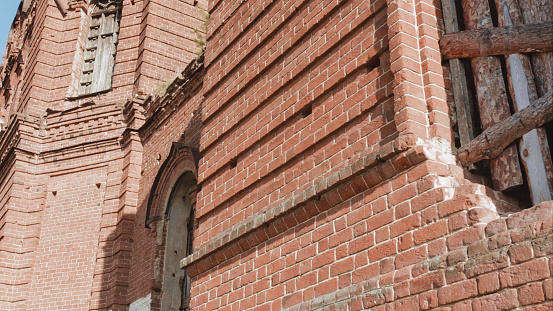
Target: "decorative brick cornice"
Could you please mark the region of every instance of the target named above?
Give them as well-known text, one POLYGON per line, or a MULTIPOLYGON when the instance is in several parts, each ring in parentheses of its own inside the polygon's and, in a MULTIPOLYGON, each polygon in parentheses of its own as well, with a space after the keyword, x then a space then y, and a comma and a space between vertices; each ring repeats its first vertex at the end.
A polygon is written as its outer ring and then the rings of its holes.
POLYGON ((26 114, 14 114, 11 118, 4 131, 0 133, 0 165, 8 153, 14 148, 18 146, 21 140, 22 132, 22 128, 25 124, 25 126, 34 128, 38 131, 39 128, 42 121, 40 117, 35 116, 26 114))
POLYGON ((56 158, 56 161, 72 158, 87 156, 100 149, 102 153, 103 152, 107 149, 119 150, 118 137, 112 137, 104 139, 98 140, 67 146, 62 147, 45 151, 38 154, 40 158, 46 161, 56 158))
POLYGON ((141 130, 145 129, 154 124, 161 122, 171 114, 175 107, 180 105, 186 101, 192 94, 202 86, 204 70, 204 54, 191 61, 189 65, 174 79, 165 84, 159 86, 157 90, 147 96, 143 101, 144 124, 141 126, 141 130))
POLYGON ((4 131, 0 132, 0 167, 13 148, 19 148, 40 157, 45 160, 56 158, 60 160, 60 153, 65 158, 71 158, 77 155, 82 155, 85 150, 94 150, 107 144, 119 150, 119 140, 125 127, 121 114, 121 110, 112 104, 95 105, 92 103, 61 111, 48 110, 47 115, 42 117, 28 114, 19 114, 13 115, 4 131), (20 141, 25 141, 25 146, 20 146, 20 141))
POLYGON ((9 151, 15 146, 16 146, 20 139, 20 135, 18 132, 19 122, 19 118, 16 117, 10 122, 5 130, 0 135, 0 168, 2 163, 6 157, 9 151))
POLYGON ((81 9, 85 11, 88 9, 88 4, 86 0, 69 0, 67 3, 67 10, 71 11, 75 11, 79 9, 81 9))
POLYGON ((126 127, 123 117, 121 107, 112 103, 102 104, 96 104, 92 101, 69 109, 61 111, 47 110, 47 114, 45 117, 45 125, 42 137, 45 143, 57 141, 66 141, 66 144, 79 144, 83 142, 85 137, 90 137, 90 135, 100 135, 102 136, 92 140, 102 140, 108 138, 106 135, 110 137, 119 137, 121 133, 126 127), (73 138, 73 141, 68 140, 73 138))
POLYGON ((139 96, 135 96, 135 97, 127 101, 124 107, 123 111, 123 115, 125 119, 128 129, 137 131, 143 126, 145 121, 144 112, 144 98, 139 96))

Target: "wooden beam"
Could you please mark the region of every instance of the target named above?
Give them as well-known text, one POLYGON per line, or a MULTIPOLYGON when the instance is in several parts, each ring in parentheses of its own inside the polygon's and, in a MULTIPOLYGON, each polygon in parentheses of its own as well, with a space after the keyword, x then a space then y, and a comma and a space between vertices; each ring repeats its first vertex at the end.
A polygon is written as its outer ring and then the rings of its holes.
MULTIPOLYGON (((451 76, 456 114, 457 125, 461 146, 468 144, 475 136, 473 127, 474 123, 473 119, 474 115, 474 103, 468 91, 467 80, 465 68, 459 59, 450 59, 449 62, 450 66, 451 76)), ((442 0, 442 9, 444 21, 444 25, 446 33, 454 33, 459 31, 457 14, 454 0, 442 0)))
POLYGON ((459 149, 458 154, 459 159, 462 165, 466 166, 484 159, 493 159, 500 155, 503 149, 519 138, 530 131, 539 127, 548 122, 553 121, 553 89, 536 102, 512 115, 507 119, 493 125, 488 128, 473 140, 466 146, 459 149))
POLYGON ((478 57, 494 55, 505 55, 518 53, 545 52, 553 51, 553 22, 544 23, 529 25, 520 25, 481 29, 463 31, 445 35, 440 41, 441 52, 445 59, 478 57))
MULTIPOLYGON (((473 72, 481 121, 484 130, 497 123, 510 117, 510 109, 500 61, 499 57, 493 56, 486 57, 471 58, 471 65, 473 72)), ((511 190, 523 184, 522 172, 520 167, 517 146, 512 144, 503 149, 500 156, 495 158, 490 161, 491 176, 494 185, 494 189, 501 191, 511 190)), ((490 9, 488 1, 474 0, 461 0, 465 22, 465 25, 468 30, 493 27, 490 9)))
MULTIPOLYGON (((537 90, 539 95, 542 96, 547 92, 553 88, 553 52, 549 52, 545 53, 532 53, 530 56, 532 64, 532 68, 535 76, 537 90)), ((544 22, 553 22, 553 1, 549 0, 527 0, 521 1, 517 1, 520 8, 522 17, 524 24, 534 24, 544 22)), ((551 41, 548 42, 552 45, 551 41)))
MULTIPOLYGON (((547 200, 551 200, 553 193, 553 165, 545 128, 540 127, 532 130, 522 136, 519 141, 519 150, 521 159, 525 170, 533 206, 547 200)), ((535 78, 532 69, 529 55, 525 54, 510 54, 506 59, 508 74, 509 85, 511 92, 515 110, 518 111, 527 107, 538 99, 538 95, 535 83, 535 78)), ((504 26, 523 24, 522 16, 516 0, 495 0, 497 10, 499 19, 499 25, 504 26)), ((553 38, 549 43, 553 48, 553 38)))

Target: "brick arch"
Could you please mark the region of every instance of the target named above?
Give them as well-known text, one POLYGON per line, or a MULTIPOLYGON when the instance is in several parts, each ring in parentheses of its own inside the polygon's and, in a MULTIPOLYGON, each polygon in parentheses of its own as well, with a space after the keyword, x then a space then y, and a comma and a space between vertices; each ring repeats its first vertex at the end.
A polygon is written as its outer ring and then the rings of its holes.
POLYGON ((98 9, 97 6, 100 9, 109 7, 110 6, 119 6, 123 5, 124 0, 93 0, 89 2, 89 7, 94 10, 94 9, 98 9))
POLYGON ((198 163, 201 156, 198 150, 194 148, 186 146, 181 143, 173 143, 169 155, 163 163, 153 183, 148 202, 146 213, 145 226, 149 228, 151 223, 162 219, 166 216, 167 210, 167 204, 176 185, 178 185, 180 178, 188 172, 192 173, 197 180, 197 173, 198 163))

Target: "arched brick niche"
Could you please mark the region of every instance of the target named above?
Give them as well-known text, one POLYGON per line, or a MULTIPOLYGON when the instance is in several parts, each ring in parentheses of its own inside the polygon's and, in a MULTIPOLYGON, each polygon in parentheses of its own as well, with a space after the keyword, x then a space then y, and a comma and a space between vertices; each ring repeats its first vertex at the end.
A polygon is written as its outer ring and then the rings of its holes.
POLYGON ((153 184, 147 206, 145 226, 155 230, 157 238, 156 254, 154 262, 154 269, 151 306, 152 310, 187 310, 189 296, 190 280, 180 268, 179 261, 191 253, 194 224, 194 213, 198 189, 197 182, 197 167, 200 156, 198 151, 181 143, 173 143, 170 153, 162 165, 153 184))
POLYGON ((153 222, 166 218, 168 212, 167 205, 176 185, 186 172, 191 172, 197 179, 197 172, 198 162, 201 157, 201 155, 197 149, 186 146, 181 143, 173 143, 169 155, 162 165, 153 183, 148 202, 145 221, 145 226, 149 228, 153 222))

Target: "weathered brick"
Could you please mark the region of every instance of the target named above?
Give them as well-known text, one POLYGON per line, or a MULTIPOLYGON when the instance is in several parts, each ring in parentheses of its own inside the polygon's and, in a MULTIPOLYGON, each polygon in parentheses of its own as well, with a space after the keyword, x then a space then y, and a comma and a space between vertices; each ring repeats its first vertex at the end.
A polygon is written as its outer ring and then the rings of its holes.
POLYGON ((516 264, 533 258, 533 251, 532 246, 530 242, 523 242, 525 243, 521 243, 513 245, 509 248, 509 252, 510 258, 512 263, 516 264))
POLYGON ((418 227, 420 226, 420 217, 418 214, 414 214, 407 217, 398 220, 392 224, 391 223, 390 229, 390 233, 392 238, 413 230, 418 227))
POLYGON ((512 266, 501 271, 499 275, 502 287, 506 288, 515 286, 547 278, 550 274, 546 258, 529 261, 515 266, 512 266))
POLYGON ((432 273, 425 274, 414 279, 410 281, 410 293, 415 294, 428 291, 433 289, 437 289, 445 285, 445 281, 443 273, 439 272, 430 272, 432 273))
POLYGON ((541 283, 531 283, 533 284, 528 284, 518 288, 518 298, 521 305, 525 305, 536 304, 545 301, 545 298, 542 285, 541 283))
POLYGON ((550 202, 544 202, 532 208, 510 215, 507 219, 507 225, 509 229, 520 228, 526 225, 531 224, 549 219, 553 217, 553 203, 549 201, 550 202))
POLYGON ((506 220, 501 218, 492 221, 487 225, 485 229, 486 235, 488 237, 507 231, 507 227, 506 220))
POLYGON ((477 287, 476 280, 467 280, 461 282, 450 285, 445 286, 439 289, 438 290, 438 300, 441 305, 449 304, 461 300, 477 296, 478 292, 477 287))
POLYGON ((395 239, 390 241, 386 242, 377 245, 369 249, 368 253, 370 262, 374 262, 386 257, 393 255, 397 253, 397 247, 395 239))
POLYGON ((445 236, 448 233, 447 222, 443 220, 418 229, 414 233, 414 238, 415 244, 420 245, 418 244, 426 243, 437 238, 445 236))
POLYGON ((420 308, 423 310, 427 310, 434 309, 438 307, 438 303, 437 290, 427 292, 419 294, 420 304, 420 308))
POLYGON ((553 235, 549 234, 551 235, 549 235, 545 237, 539 237, 533 240, 532 243, 533 251, 536 257, 540 256, 544 256, 553 254, 553 235))
POLYGON ((415 296, 407 298, 398 300, 394 303, 395 310, 413 310, 418 311, 419 309, 419 302, 416 296, 415 296))
POLYGON ((483 230, 483 225, 476 225, 462 231, 457 232, 453 234, 447 238, 447 245, 450 250, 458 248, 462 246, 465 246, 470 244, 481 239, 484 235, 483 230))
POLYGON ((543 286, 546 299, 551 300, 552 300, 553 294, 553 278, 548 278, 548 279, 544 281, 543 286))
POLYGON ((415 264, 416 263, 424 260, 428 258, 427 252, 427 248, 425 245, 415 248, 409 250, 399 254, 395 257, 395 261, 396 269, 398 269, 415 264))
POLYGON ((510 310, 519 306, 519 302, 517 298, 517 291, 514 289, 508 289, 499 293, 497 293, 488 295, 474 299, 473 304, 473 310, 483 311, 492 309, 499 310, 510 310))
POLYGON ((456 303, 451 307, 451 311, 472 311, 473 309, 473 302, 471 301, 464 301, 456 303))
POLYGON ((497 272, 494 272, 486 274, 480 275, 477 277, 478 285, 478 290, 480 294, 487 294, 495 292, 499 290, 500 286, 498 274, 497 272))
POLYGON ((498 251, 493 251, 477 257, 469 259, 465 265, 466 274, 470 278, 474 277, 474 276, 493 271, 501 269, 509 266, 509 257, 506 251, 502 250, 498 251))

